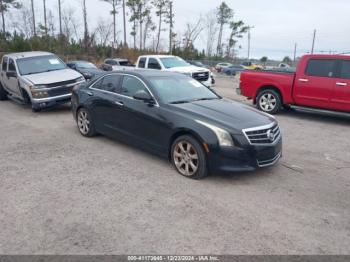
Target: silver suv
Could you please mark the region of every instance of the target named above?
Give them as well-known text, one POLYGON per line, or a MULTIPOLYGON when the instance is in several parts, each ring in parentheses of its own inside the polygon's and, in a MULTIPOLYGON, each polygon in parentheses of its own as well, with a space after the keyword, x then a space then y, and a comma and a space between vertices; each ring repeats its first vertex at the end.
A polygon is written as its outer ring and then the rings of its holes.
POLYGON ((24 52, 20 53, 7 54, 3 56, 0 71, 0 100, 5 100, 8 98, 23 103, 31 104, 33 111, 38 111, 43 108, 53 106, 57 104, 65 103, 70 101, 72 89, 81 83, 85 82, 85 78, 79 73, 67 67, 65 63, 54 54, 46 52, 24 52))

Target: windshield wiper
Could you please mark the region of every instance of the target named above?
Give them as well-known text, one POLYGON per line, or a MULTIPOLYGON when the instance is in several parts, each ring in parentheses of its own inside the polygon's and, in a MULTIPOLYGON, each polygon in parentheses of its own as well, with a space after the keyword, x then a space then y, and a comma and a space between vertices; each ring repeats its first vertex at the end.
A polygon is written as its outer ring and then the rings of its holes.
POLYGON ((170 102, 170 104, 179 104, 188 103, 192 101, 193 100, 177 100, 179 101, 170 102))

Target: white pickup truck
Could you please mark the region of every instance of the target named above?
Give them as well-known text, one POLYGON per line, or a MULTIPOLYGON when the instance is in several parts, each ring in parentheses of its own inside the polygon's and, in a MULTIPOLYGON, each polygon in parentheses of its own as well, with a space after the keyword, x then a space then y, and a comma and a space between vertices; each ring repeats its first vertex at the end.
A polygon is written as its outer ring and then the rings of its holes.
POLYGON ((33 111, 39 111, 43 108, 63 103, 70 102, 72 90, 75 86, 85 82, 85 78, 79 73, 71 69, 54 54, 45 52, 25 52, 21 53, 5 54, 2 59, 0 71, 0 100, 5 100, 8 98, 23 104, 31 104, 33 111))
POLYGON ((203 84, 208 87, 211 87, 214 82, 213 76, 209 70, 205 68, 196 67, 188 63, 179 57, 175 56, 165 55, 147 55, 143 56, 140 56, 137 61, 136 68, 141 68, 161 70, 181 73, 190 76, 203 84))

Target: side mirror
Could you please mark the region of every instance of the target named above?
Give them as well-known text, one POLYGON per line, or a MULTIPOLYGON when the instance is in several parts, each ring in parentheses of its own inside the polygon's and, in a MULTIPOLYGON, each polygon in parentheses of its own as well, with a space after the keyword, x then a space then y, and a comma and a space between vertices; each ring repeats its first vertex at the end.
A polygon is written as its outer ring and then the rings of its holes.
POLYGON ((13 77, 16 78, 17 76, 17 72, 13 71, 8 71, 7 73, 6 71, 6 76, 9 78, 13 77))
POLYGON ((138 91, 134 94, 133 98, 137 100, 144 101, 145 103, 154 104, 154 100, 149 93, 144 90, 140 90, 138 91))

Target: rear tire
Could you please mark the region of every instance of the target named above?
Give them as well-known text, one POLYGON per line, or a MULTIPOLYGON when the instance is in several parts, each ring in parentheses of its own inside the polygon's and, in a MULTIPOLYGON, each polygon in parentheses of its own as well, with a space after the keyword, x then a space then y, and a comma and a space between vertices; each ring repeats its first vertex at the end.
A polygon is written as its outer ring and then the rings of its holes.
POLYGON ((77 115, 76 120, 79 132, 84 136, 87 137, 91 137, 96 136, 97 132, 96 134, 94 123, 92 118, 91 115, 87 109, 83 108, 81 108, 80 110, 79 108, 77 115))
POLYGON ((0 101, 3 101, 8 99, 8 95, 7 91, 3 88, 2 84, 0 82, 0 101))
POLYGON ((203 178, 208 175, 206 156, 205 152, 201 144, 193 137, 188 135, 183 135, 185 136, 181 136, 174 141, 171 148, 171 159, 172 163, 177 171, 182 175, 186 177, 194 179, 198 179, 203 178))
POLYGON ((276 114, 281 111, 282 105, 282 100, 278 92, 272 89, 266 89, 259 92, 259 93, 256 100, 257 108, 262 111, 266 113, 272 114, 276 114))

